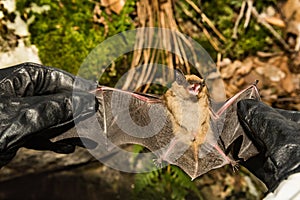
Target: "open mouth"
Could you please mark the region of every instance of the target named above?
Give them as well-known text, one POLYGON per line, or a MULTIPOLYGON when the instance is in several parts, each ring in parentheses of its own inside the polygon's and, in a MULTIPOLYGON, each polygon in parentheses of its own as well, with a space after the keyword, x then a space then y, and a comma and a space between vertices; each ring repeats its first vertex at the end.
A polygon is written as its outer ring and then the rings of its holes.
POLYGON ((198 96, 201 86, 200 84, 191 84, 188 88, 189 93, 196 96, 197 94, 198 96))

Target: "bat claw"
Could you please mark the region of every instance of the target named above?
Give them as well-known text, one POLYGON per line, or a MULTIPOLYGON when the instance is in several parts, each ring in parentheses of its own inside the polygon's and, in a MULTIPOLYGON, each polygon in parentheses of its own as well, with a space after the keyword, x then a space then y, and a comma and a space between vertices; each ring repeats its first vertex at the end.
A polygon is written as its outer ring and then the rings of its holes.
POLYGON ((230 163, 232 167, 234 173, 238 172, 240 165, 239 166, 239 161, 237 161, 231 160, 230 163))
POLYGON ((163 168, 163 160, 160 158, 156 159, 153 159, 153 161, 154 165, 158 168, 163 168))

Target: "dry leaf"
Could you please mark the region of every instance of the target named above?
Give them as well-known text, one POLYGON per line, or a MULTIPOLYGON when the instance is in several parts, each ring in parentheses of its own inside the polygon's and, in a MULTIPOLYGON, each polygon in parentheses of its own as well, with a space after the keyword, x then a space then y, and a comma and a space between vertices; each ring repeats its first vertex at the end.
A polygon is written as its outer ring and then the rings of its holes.
POLYGON ((272 53, 264 52, 255 57, 249 57, 242 61, 235 61, 226 65, 219 66, 222 76, 228 78, 223 79, 225 84, 227 98, 244 88, 250 84, 259 79, 258 86, 263 101, 269 105, 286 109, 296 109, 300 108, 300 73, 294 70, 292 71, 289 67, 291 60, 284 52, 278 52, 272 53))
POLYGON ((255 69, 258 74, 262 75, 270 80, 274 82, 278 82, 287 76, 286 75, 286 74, 278 68, 272 65, 270 65, 266 67, 258 67, 255 69))
POLYGON ((120 13, 125 4, 126 0, 101 0, 101 5, 114 12, 117 14, 121 14, 120 13))
POLYGON ((252 70, 253 66, 253 62, 252 58, 248 58, 243 62, 242 66, 235 72, 239 75, 245 75, 247 74, 252 70))
POLYGON ((286 32, 289 37, 287 40, 291 46, 293 46, 296 51, 300 50, 300 1, 298 0, 287 0, 283 5, 281 11, 284 17, 286 18, 287 24, 286 32), (295 39, 293 38, 294 36, 295 38, 295 39))
POLYGON ((233 63, 223 67, 220 69, 221 75, 221 76, 223 79, 227 79, 231 78, 234 74, 234 72, 242 66, 242 63, 238 60, 234 61, 233 63))
POLYGON ((287 57, 283 57, 281 60, 280 69, 284 72, 286 76, 285 77, 282 81, 282 84, 281 84, 284 89, 289 93, 290 93, 295 90, 295 85, 293 83, 292 75, 288 67, 288 59, 287 57))
POLYGON ((96 23, 103 25, 104 27, 105 32, 104 33, 105 37, 108 34, 109 28, 107 23, 105 19, 102 15, 102 11, 99 4, 97 3, 96 2, 94 9, 93 14, 94 12, 93 17, 93 22, 96 23))
POLYGON ((278 27, 283 28, 285 27, 285 22, 281 19, 277 17, 265 17, 264 19, 265 19, 267 23, 268 21, 268 23, 278 27))

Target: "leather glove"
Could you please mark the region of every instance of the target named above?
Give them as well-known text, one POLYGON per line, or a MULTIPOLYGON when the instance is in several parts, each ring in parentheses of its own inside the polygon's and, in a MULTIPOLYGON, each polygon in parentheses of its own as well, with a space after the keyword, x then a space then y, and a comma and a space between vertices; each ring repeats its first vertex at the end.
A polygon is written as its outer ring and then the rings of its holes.
POLYGON ((257 147, 260 153, 256 156, 242 163, 250 171, 261 180, 262 180, 271 192, 275 190, 282 180, 286 179, 289 175, 300 172, 300 112, 275 109, 264 104, 264 103, 253 100, 243 100, 238 103, 238 107, 237 111, 241 125, 242 125, 246 133, 257 147))
POLYGON ((86 92, 96 88, 96 85, 86 80, 78 78, 64 71, 32 63, 24 63, 12 67, 0 70, 0 167, 6 164, 13 158, 20 147, 25 147, 40 150, 49 150, 60 153, 69 153, 73 152, 80 139, 63 141, 59 141, 52 143, 50 139, 65 132, 74 126, 74 119, 85 119, 94 113, 97 106, 94 95, 86 92))

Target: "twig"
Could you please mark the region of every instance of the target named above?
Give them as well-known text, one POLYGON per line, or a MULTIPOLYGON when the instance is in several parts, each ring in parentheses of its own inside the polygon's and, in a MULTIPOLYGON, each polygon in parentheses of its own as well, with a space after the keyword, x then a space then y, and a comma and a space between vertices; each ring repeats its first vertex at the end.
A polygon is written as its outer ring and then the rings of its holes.
POLYGON ((294 50, 298 52, 300 48, 300 40, 299 27, 297 27, 298 31, 298 34, 296 40, 296 44, 294 50))
POLYGON ((199 22, 185 7, 184 9, 184 5, 182 3, 178 2, 179 6, 181 7, 183 12, 184 12, 184 14, 191 18, 203 31, 204 34, 210 43, 216 51, 220 51, 220 49, 219 49, 217 41, 214 40, 211 36, 208 31, 204 26, 204 25, 199 22))
POLYGON ((277 56, 285 54, 282 52, 267 52, 257 51, 257 56, 261 57, 262 58, 268 58, 277 56))
POLYGON ((248 7, 246 13, 246 17, 244 25, 244 29, 245 27, 246 29, 249 24, 251 18, 251 14, 256 18, 257 22, 263 26, 270 31, 273 36, 281 43, 286 50, 290 51, 290 47, 289 46, 284 40, 274 29, 265 19, 264 17, 260 16, 256 9, 253 5, 253 1, 251 0, 245 0, 247 1, 243 1, 239 15, 234 27, 233 32, 232 38, 236 39, 237 37, 237 32, 238 26, 244 14, 244 13, 246 2, 248 7))
POLYGON ((247 2, 243 1, 241 7, 239 15, 236 21, 234 26, 232 38, 235 39, 237 39, 237 36, 238 26, 242 18, 243 18, 246 5, 246 3, 247 2))
POLYGON ((247 7, 248 7, 246 12, 246 16, 244 26, 245 30, 248 26, 251 18, 251 13, 253 6, 253 1, 251 0, 247 0, 247 7))
POLYGON ((265 19, 261 17, 257 11, 255 7, 252 7, 252 14, 255 18, 256 17, 258 23, 262 25, 270 31, 273 35, 283 46, 286 50, 290 51, 290 47, 289 46, 279 34, 275 31, 273 27, 264 20, 265 19))
POLYGON ((218 70, 220 70, 220 65, 222 57, 221 53, 218 52, 217 55, 217 65, 216 65, 218 70))
POLYGON ((186 0, 187 3, 199 14, 200 14, 201 17, 203 22, 207 23, 210 27, 215 33, 219 38, 225 42, 226 42, 226 39, 219 31, 210 20, 202 11, 194 2, 190 0, 186 0))

